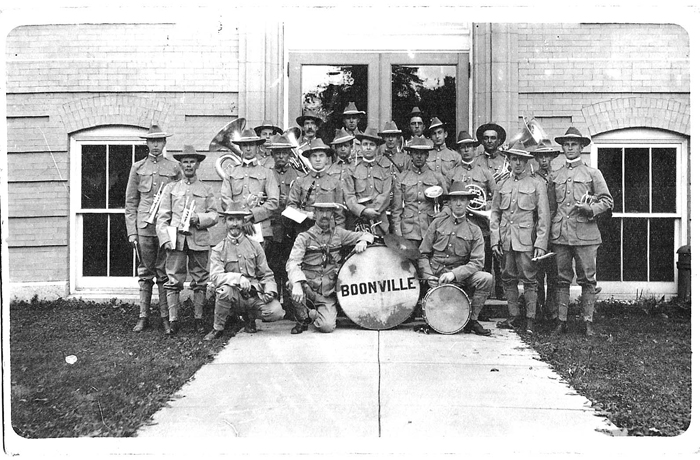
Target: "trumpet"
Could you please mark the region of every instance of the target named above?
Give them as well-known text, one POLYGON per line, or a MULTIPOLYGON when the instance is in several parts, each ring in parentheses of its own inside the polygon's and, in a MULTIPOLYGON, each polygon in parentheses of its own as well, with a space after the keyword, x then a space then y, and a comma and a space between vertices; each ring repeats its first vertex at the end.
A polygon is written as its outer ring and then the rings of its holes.
POLYGON ((309 172, 311 166, 309 160, 300 153, 300 145, 298 140, 301 135, 301 130, 295 126, 286 130, 283 134, 289 141, 292 146, 291 150, 294 156, 289 160, 292 167, 305 174, 309 172))
POLYGON ((191 202, 187 196, 186 200, 178 229, 179 232, 186 235, 190 235, 190 221, 195 209, 195 200, 196 199, 192 198, 191 202))
POLYGON ((158 191, 154 197, 147 217, 144 221, 149 224, 154 224, 156 217, 162 198, 162 193, 165 183, 161 181, 158 191))

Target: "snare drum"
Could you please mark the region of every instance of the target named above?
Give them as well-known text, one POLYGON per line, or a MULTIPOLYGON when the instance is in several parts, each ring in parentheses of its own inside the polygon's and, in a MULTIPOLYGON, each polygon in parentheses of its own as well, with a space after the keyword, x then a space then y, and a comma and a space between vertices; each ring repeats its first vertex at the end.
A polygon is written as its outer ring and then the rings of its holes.
POLYGON ((382 330, 394 327, 402 323, 410 317, 419 299, 420 287, 416 277, 416 268, 410 260, 405 259, 384 245, 369 246, 363 253, 352 253, 343 263, 338 273, 336 291, 339 304, 349 319, 359 326, 367 329, 382 330))
POLYGON ((422 303, 426 323, 433 329, 442 334, 453 334, 458 332, 464 328, 470 317, 471 309, 469 299, 465 292, 457 286, 449 284, 445 284, 430 289, 423 298, 422 303))

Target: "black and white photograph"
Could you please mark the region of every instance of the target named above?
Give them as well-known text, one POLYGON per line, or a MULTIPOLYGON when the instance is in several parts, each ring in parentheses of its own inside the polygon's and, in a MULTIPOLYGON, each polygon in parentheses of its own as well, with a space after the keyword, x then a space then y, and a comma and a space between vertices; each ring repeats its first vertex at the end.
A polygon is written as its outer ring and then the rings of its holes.
POLYGON ((195 458, 221 455, 268 458, 442 457, 691 456, 700 452, 697 422, 693 424, 693 356, 691 295, 700 267, 691 261, 692 217, 691 105, 700 103, 691 88, 697 73, 699 5, 645 2, 571 6, 549 2, 530 3, 317 1, 281 2, 112 2, 102 5, 68 0, 51 3, 30 0, 1 8, 4 129, 0 129, 0 252, 2 316, 3 452, 21 458, 145 456, 195 458))

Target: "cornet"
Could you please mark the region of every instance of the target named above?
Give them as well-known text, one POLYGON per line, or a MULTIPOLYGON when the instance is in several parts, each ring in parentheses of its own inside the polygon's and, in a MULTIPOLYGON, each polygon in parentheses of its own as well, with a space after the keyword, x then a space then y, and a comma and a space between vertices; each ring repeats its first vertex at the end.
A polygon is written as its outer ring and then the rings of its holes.
POLYGON ((190 235, 190 221, 195 209, 195 200, 194 198, 190 201, 188 196, 186 200, 178 229, 179 232, 186 235, 190 235))
POLYGON ((159 206, 162 199, 162 193, 165 183, 161 181, 158 191, 155 195, 147 217, 144 221, 149 224, 154 224, 159 206))

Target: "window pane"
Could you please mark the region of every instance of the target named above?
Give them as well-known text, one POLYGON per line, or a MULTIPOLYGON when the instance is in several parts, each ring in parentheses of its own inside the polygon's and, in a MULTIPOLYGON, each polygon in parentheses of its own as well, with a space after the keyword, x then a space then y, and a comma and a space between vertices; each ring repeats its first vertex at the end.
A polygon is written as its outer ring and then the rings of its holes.
POLYGON ((107 214, 83 214, 83 233, 82 237, 83 245, 83 276, 107 276, 107 214))
POLYGON ((676 248, 674 246, 674 225, 675 219, 670 218, 668 219, 650 219, 650 277, 649 281, 674 281, 674 261, 676 248))
MULTIPOLYGON (((348 102, 354 102, 358 110, 367 112, 368 86, 368 65, 303 65, 301 71, 302 85, 302 110, 307 109, 316 110, 324 121, 316 137, 321 137, 327 145, 335 138, 335 130, 342 127, 342 114, 348 102)), ((360 115, 359 129, 363 132, 366 128, 367 115, 360 115)))
POLYGON ((598 151, 598 167, 602 174, 607 184, 617 209, 621 211, 623 199, 622 198, 622 148, 600 148, 598 151))
POLYGON ((620 253, 621 247, 620 229, 622 218, 611 218, 609 219, 601 219, 598 223, 602 238, 602 242, 597 254, 597 279, 600 281, 621 281, 621 275, 620 253))
POLYGON ((133 147, 130 145, 110 145, 108 152, 109 174, 109 184, 108 207, 112 209, 123 209, 125 200, 125 192, 131 165, 133 147))
POLYGON ((624 157, 625 165, 625 195, 624 212, 637 212, 646 213, 650 212, 649 195, 649 148, 626 148, 624 157))
POLYGON ((648 219, 632 218, 625 218, 623 222, 623 281, 647 281, 647 225, 648 219))
POLYGON ((128 242, 125 224, 125 218, 123 214, 111 214, 110 217, 110 276, 133 276, 133 251, 132 247, 128 242))
POLYGON ((676 148, 652 148, 652 212, 676 213, 676 148))
POLYGON ((410 113, 413 107, 418 106, 426 116, 424 120, 427 138, 427 130, 431 117, 438 117, 445 125, 448 132, 447 143, 448 147, 455 149, 457 131, 468 127, 456 127, 456 78, 457 70, 456 66, 425 65, 421 66, 392 65, 392 118, 403 131, 406 137, 410 138, 410 113))
POLYGON ((105 208, 106 199, 106 145, 82 145, 82 167, 81 190, 81 205, 83 209, 105 208))

